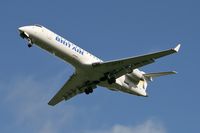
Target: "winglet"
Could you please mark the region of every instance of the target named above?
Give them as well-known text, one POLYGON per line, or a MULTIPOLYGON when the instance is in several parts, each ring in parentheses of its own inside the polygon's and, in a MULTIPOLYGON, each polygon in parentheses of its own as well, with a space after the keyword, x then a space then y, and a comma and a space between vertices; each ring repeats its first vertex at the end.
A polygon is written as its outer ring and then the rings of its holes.
POLYGON ((172 70, 171 74, 177 74, 179 72, 173 71, 172 70))
POLYGON ((181 46, 181 44, 178 44, 173 50, 176 52, 178 52, 181 46))

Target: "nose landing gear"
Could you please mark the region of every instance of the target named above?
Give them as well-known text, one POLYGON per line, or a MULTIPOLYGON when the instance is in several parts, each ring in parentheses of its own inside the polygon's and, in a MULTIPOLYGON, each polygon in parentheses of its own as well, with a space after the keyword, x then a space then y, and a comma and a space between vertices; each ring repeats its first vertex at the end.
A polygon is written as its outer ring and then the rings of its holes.
POLYGON ((28 44, 28 47, 31 48, 32 46, 32 44, 28 44))
POLYGON ((28 47, 31 48, 33 44, 31 39, 29 38, 27 38, 28 42, 28 47))

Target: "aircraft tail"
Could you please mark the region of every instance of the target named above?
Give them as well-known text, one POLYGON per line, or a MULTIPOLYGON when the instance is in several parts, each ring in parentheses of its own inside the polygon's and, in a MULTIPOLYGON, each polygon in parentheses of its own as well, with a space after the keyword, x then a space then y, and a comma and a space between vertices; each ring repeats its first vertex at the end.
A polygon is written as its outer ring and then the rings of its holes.
POLYGON ((174 71, 167 71, 169 72, 164 72, 150 73, 146 73, 142 75, 146 78, 144 79, 147 79, 149 81, 153 81, 153 78, 157 78, 157 77, 169 75, 178 73, 174 71))

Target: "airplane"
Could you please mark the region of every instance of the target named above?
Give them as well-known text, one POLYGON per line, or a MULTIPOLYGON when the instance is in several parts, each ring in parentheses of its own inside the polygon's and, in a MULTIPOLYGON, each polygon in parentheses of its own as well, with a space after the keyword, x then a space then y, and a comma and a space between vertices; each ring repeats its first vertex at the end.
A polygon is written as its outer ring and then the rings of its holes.
POLYGON ((39 47, 60 58, 64 61, 71 64, 75 69, 75 71, 62 87, 48 103, 49 105, 53 106, 59 103, 64 100, 68 100, 77 95, 83 93, 88 94, 92 93, 97 86, 101 86, 113 91, 119 91, 134 95, 146 97, 148 96, 147 92, 147 88, 148 82, 152 81, 152 79, 158 77, 177 73, 174 71, 162 72, 150 73, 146 73, 137 69, 149 64, 154 63, 156 59, 175 53, 179 51, 181 45, 179 44, 174 48, 166 50, 148 54, 131 57, 115 60, 108 61, 104 61, 95 56, 71 42, 50 30, 41 25, 35 24, 36 25, 23 26, 18 28, 21 37, 27 40, 29 48, 33 46, 34 44, 39 47))

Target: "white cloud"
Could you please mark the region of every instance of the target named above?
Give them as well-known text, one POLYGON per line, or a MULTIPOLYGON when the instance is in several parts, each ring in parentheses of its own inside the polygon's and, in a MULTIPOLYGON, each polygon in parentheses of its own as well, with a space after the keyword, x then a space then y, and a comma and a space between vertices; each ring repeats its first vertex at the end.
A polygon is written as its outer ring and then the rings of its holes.
MULTIPOLYGON (((74 115, 76 113, 77 107, 68 104, 56 106, 57 107, 52 107, 47 104, 49 99, 53 96, 49 96, 51 91, 52 87, 59 86, 57 80, 60 80, 55 78, 51 79, 39 80, 31 76, 26 77, 19 77, 10 81, 9 83, 1 83, 0 86, 2 88, 6 88, 6 90, 1 97, 1 102, 5 110, 8 110, 7 115, 11 116, 12 121, 9 122, 10 128, 5 131, 10 132, 21 130, 24 132, 27 130, 31 133, 33 132, 46 133, 57 133, 61 131, 63 127, 68 126, 69 123, 73 121, 74 115)), ((3 122, 2 118, 1 121, 3 122)))
POLYGON ((49 121, 47 122, 46 122, 40 130, 39 133, 56 133, 57 131, 52 127, 54 127, 50 121, 49 121))
MULTIPOLYGON (((8 124, 10 128, 2 132, 27 132, 32 133, 36 132, 43 133, 56 133, 68 131, 73 131, 81 133, 167 133, 163 125, 159 122, 152 120, 148 120, 141 124, 136 125, 132 126, 128 125, 122 125, 118 124, 114 125, 110 128, 104 129, 84 130, 89 128, 84 126, 88 121, 92 123, 93 119, 84 119, 83 115, 93 112, 98 112, 95 110, 96 104, 94 107, 86 108, 68 104, 61 104, 57 106, 53 107, 47 105, 48 100, 50 99, 55 92, 51 93, 54 87, 54 90, 59 87, 58 81, 64 77, 60 76, 52 78, 42 80, 29 75, 28 77, 19 77, 8 82, 0 84, 0 88, 6 88, 6 90, 0 95, 2 100, 0 101, 3 105, 3 109, 9 110, 8 116, 12 116, 9 118, 12 119, 8 124), (81 121, 86 123, 80 123, 79 120, 81 116, 81 121), (79 129, 80 125, 78 124, 84 125, 79 129), (76 127, 78 129, 69 129, 76 127)), ((0 122, 4 121, 2 118, 0 122)))
POLYGON ((119 125, 120 124, 115 125, 111 128, 106 130, 101 130, 87 131, 84 133, 166 133, 166 131, 164 127, 160 122, 156 122, 152 120, 148 120, 143 123, 138 125, 133 126, 129 126, 119 125))

